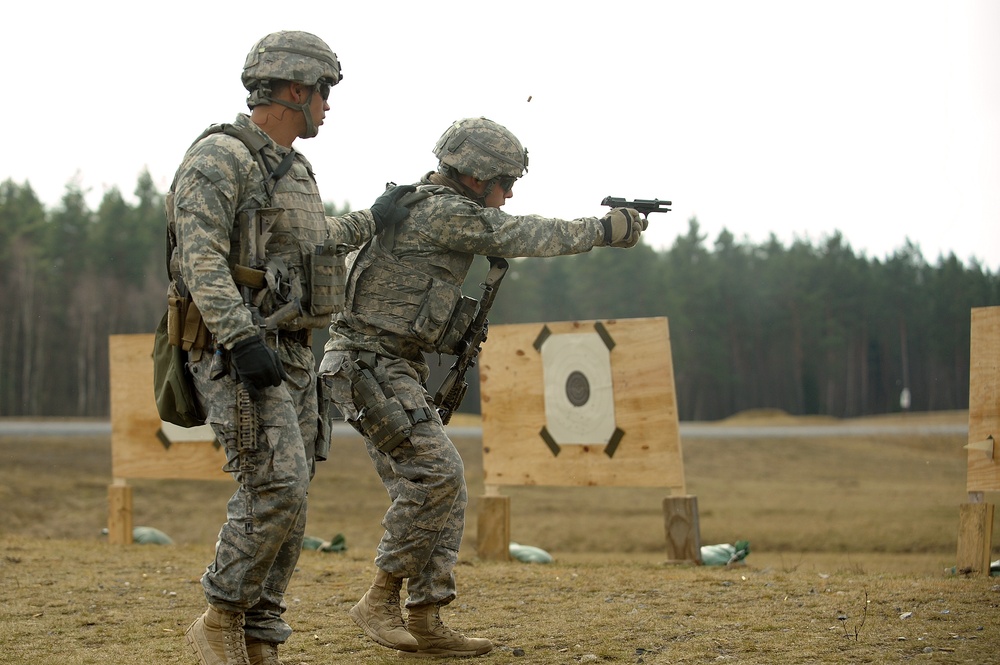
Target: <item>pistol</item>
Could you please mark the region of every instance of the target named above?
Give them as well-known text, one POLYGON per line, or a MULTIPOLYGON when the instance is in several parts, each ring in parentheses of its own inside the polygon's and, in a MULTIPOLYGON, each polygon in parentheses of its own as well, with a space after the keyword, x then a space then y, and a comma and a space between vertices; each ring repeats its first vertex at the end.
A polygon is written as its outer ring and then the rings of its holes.
POLYGON ((601 205, 616 208, 631 208, 636 210, 645 216, 653 212, 670 212, 671 201, 656 199, 638 199, 630 201, 623 198, 608 196, 602 200, 601 205))

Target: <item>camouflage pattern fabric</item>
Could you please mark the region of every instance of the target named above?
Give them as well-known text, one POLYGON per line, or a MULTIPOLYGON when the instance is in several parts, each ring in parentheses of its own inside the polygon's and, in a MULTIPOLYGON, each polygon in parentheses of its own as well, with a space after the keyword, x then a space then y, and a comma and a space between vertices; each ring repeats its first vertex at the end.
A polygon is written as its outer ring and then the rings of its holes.
MULTIPOLYGON (((379 545, 375 565, 394 576, 407 578, 408 606, 439 602, 449 602, 455 598, 455 585, 452 571, 456 562, 464 530, 464 515, 468 500, 462 459, 433 409, 432 400, 424 386, 427 377, 407 361, 380 356, 378 360, 379 371, 408 412, 426 409, 434 415, 432 419, 415 424, 409 437, 389 454, 379 451, 369 440, 365 440, 366 449, 389 494, 391 504, 382 521, 386 531, 379 545)), ((356 354, 348 352, 326 353, 320 369, 327 396, 355 426, 358 415, 345 365, 356 359, 356 354)))
MULTIPOLYGON (((407 577, 407 606, 451 602, 456 596, 454 569, 464 529, 467 494, 462 460, 438 418, 426 386, 429 373, 420 342, 404 335, 392 334, 364 324, 350 314, 350 291, 347 313, 335 317, 319 371, 328 397, 354 426, 361 405, 356 404, 344 368, 361 351, 374 352, 392 390, 410 412, 429 407, 435 416, 430 420, 416 423, 409 438, 387 455, 366 440, 367 450, 392 502, 382 521, 385 532, 378 546, 375 565, 394 575, 407 577)), ((413 205, 409 217, 396 227, 390 250, 397 260, 449 284, 461 286, 476 254, 503 257, 553 256, 581 253, 603 244, 603 229, 598 217, 564 220, 532 215, 514 217, 497 208, 485 208, 460 193, 460 186, 433 172, 420 181, 417 188, 433 194, 413 205)), ((353 265, 363 264, 370 246, 360 252, 353 265)), ((386 297, 383 308, 394 308, 391 298, 386 297)), ((366 301, 366 306, 377 307, 378 303, 366 301)))
MULTIPOLYGON (((284 210, 281 222, 266 248, 269 256, 282 256, 294 277, 304 280, 302 252, 311 252, 328 237, 350 245, 362 244, 374 231, 374 221, 367 210, 336 218, 326 216, 308 161, 298 153, 290 171, 278 181, 270 201, 262 185, 263 178, 256 160, 240 140, 217 132, 192 145, 178 170, 168 200, 172 202, 178 248, 171 260, 172 274, 180 273, 213 336, 213 346, 191 365, 196 393, 218 440, 225 446, 228 461, 225 467, 239 484, 227 507, 227 521, 220 531, 215 558, 201 579, 208 603, 224 610, 246 612, 246 636, 272 643, 285 642, 292 630, 281 617, 285 607, 283 596, 301 551, 305 528, 307 489, 314 470, 314 453, 320 431, 315 360, 312 350, 281 331, 267 336, 267 344, 275 348, 289 377, 280 386, 264 389, 258 408, 257 449, 241 454, 237 449, 236 382, 227 374, 216 380, 210 378, 214 345, 227 347, 258 332, 229 271, 238 256, 234 223, 240 213, 269 204, 284 210)), ((275 144, 243 114, 234 122, 265 136, 274 165, 290 150, 275 144)), ((295 320, 288 325, 291 330, 327 324, 328 316, 321 322, 295 320)))
MULTIPOLYGON (((548 257, 581 253, 603 245, 603 227, 598 217, 565 220, 534 215, 512 216, 497 208, 486 208, 459 193, 461 186, 436 173, 428 173, 417 185, 418 191, 430 191, 432 195, 416 203, 410 210, 410 216, 396 227, 390 252, 402 263, 409 265, 422 273, 456 286, 461 286, 476 255, 504 257, 548 257)), ((326 350, 367 350, 422 363, 422 344, 415 338, 397 335, 384 335, 384 331, 364 324, 350 313, 354 306, 349 292, 346 314, 335 316, 326 350)), ((377 251, 368 245, 354 258, 353 265, 363 265, 377 251)), ((369 314, 372 307, 381 307, 382 313, 390 314, 394 303, 388 297, 381 303, 365 302, 369 314)), ((418 283, 412 288, 423 289, 426 284, 418 283)))
POLYGON ((285 607, 283 597, 301 551, 307 513, 307 491, 314 467, 313 448, 319 429, 313 352, 294 341, 280 341, 275 347, 289 377, 280 386, 262 389, 262 399, 257 403, 258 417, 257 450, 241 453, 237 446, 236 381, 227 375, 217 380, 210 379, 211 354, 206 354, 191 367, 198 399, 206 406, 207 420, 226 452, 226 469, 239 485, 227 505, 227 521, 220 530, 214 559, 201 579, 208 603, 227 611, 246 611, 245 634, 271 643, 283 643, 293 631, 281 617, 285 607), (254 467, 252 471, 240 471, 243 464, 254 467))
MULTIPOLYGON (((342 217, 327 217, 308 161, 298 152, 290 172, 278 180, 270 202, 264 187, 260 169, 250 152, 239 139, 217 132, 190 147, 175 177, 170 196, 174 207, 177 243, 176 257, 171 258, 172 273, 175 265, 190 290, 207 326, 220 344, 227 347, 257 332, 231 274, 231 267, 239 259, 234 226, 241 213, 270 205, 284 210, 274 234, 267 245, 268 255, 281 257, 308 293, 302 252, 311 251, 329 236, 346 245, 362 245, 374 232, 374 221, 369 210, 352 212, 342 217)), ((276 165, 291 150, 277 145, 254 125, 245 114, 240 114, 233 124, 250 128, 266 139, 272 164, 276 165)), ((317 323, 299 327, 317 327, 328 324, 326 319, 317 323)))
POLYGON ((247 55, 241 79, 245 88, 250 91, 255 90, 262 81, 279 80, 294 81, 311 86, 320 80, 327 80, 332 85, 338 84, 342 77, 340 64, 336 55, 322 39, 308 32, 296 31, 279 31, 268 35, 259 40, 247 55))
POLYGON ((455 122, 446 130, 434 147, 434 152, 440 163, 454 168, 459 172, 486 181, 502 176, 521 178, 528 166, 527 151, 516 137, 506 128, 486 118, 466 118, 455 122))

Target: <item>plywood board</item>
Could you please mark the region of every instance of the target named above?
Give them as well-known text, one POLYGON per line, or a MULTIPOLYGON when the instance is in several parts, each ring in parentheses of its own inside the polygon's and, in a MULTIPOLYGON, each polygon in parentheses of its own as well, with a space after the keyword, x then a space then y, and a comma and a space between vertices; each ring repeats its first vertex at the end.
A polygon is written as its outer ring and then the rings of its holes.
POLYGON ((154 334, 142 335, 113 335, 109 337, 112 465, 112 476, 117 479, 134 479, 138 478, 231 480, 230 476, 221 470, 226 461, 224 453, 215 443, 211 428, 207 426, 187 430, 166 424, 159 419, 153 394, 152 354, 154 334))
POLYGON ((970 361, 969 436, 967 487, 968 492, 1000 491, 1000 307, 972 308, 970 361))
POLYGON ((660 487, 684 494, 684 476, 667 318, 655 318, 503 325, 491 326, 480 359, 484 474, 487 485, 516 485, 660 487), (545 400, 546 388, 539 342, 556 335, 591 334, 596 330, 609 342, 616 436, 606 444, 578 443, 548 440, 545 400))

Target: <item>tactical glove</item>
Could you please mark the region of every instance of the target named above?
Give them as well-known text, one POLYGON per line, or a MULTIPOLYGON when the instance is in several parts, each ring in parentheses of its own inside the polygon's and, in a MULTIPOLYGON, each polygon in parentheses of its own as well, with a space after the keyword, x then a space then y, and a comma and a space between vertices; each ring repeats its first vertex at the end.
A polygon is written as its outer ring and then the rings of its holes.
POLYGON ((252 400, 257 401, 261 398, 261 392, 263 388, 280 386, 282 382, 287 376, 282 364, 275 351, 271 349, 261 337, 254 335, 235 344, 230 351, 232 364, 235 369, 238 378, 247 390, 252 400))
POLYGON ((605 246, 628 248, 635 246, 638 242, 641 232, 647 228, 648 221, 636 210, 629 208, 614 208, 600 220, 604 228, 604 242, 605 246))
POLYGON ((374 219, 376 233, 380 233, 385 229, 396 225, 408 217, 410 209, 397 203, 401 197, 416 190, 414 185, 391 185, 383 194, 378 197, 370 209, 374 219))

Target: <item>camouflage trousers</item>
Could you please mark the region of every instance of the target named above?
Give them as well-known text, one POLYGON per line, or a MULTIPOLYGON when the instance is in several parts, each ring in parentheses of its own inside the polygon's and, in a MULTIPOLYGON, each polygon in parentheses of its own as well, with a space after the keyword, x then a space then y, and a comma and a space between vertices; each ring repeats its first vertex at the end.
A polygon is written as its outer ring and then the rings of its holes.
MULTIPOLYGON (((378 545, 375 561, 377 567, 395 576, 407 578, 407 607, 432 603, 447 604, 456 598, 454 571, 463 535, 468 498, 462 457, 445 432, 417 368, 404 360, 378 356, 378 378, 388 383, 407 411, 418 412, 428 408, 433 418, 415 423, 409 437, 389 453, 383 453, 365 437, 366 450, 391 499, 391 504, 382 521, 385 531, 378 545)), ((320 369, 327 396, 335 404, 348 422, 356 427, 361 405, 355 404, 349 379, 345 376, 344 363, 352 361, 353 355, 345 352, 327 352, 320 369)))
POLYGON ((201 579, 207 602, 223 610, 246 612, 245 633, 250 637, 273 643, 285 642, 293 630, 281 617, 286 608, 283 597, 301 552, 307 513, 307 491, 314 469, 314 451, 320 429, 314 354, 295 341, 281 341, 277 350, 288 376, 281 386, 264 389, 257 405, 257 441, 254 450, 239 450, 237 443, 236 383, 228 374, 214 381, 208 376, 212 360, 210 353, 191 366, 196 388, 218 442, 225 448, 227 463, 223 468, 239 483, 227 506, 227 519, 218 536, 215 557, 201 579))

